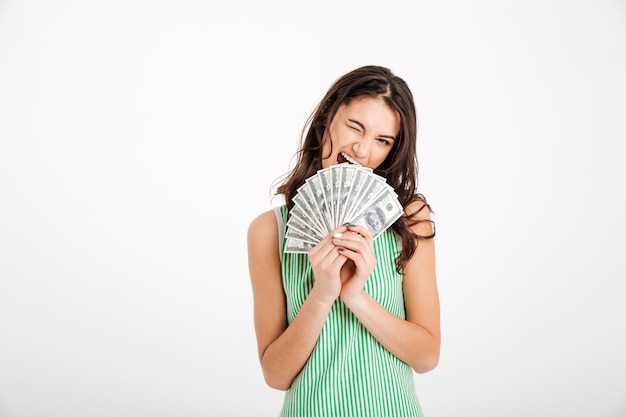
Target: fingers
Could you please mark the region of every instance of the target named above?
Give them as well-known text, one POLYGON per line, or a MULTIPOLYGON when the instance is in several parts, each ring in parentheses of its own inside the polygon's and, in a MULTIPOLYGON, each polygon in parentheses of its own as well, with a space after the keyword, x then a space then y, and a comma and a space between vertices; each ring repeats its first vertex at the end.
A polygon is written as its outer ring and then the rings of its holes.
POLYGON ((336 236, 341 236, 346 232, 347 228, 344 226, 339 226, 323 239, 313 248, 309 252, 309 258, 312 264, 321 267, 327 267, 332 265, 340 267, 346 260, 337 253, 336 246, 332 243, 336 236))
POLYGON ((342 265, 347 257, 356 261, 357 255, 349 254, 345 251, 353 252, 371 260, 375 260, 373 253, 373 235, 371 231, 364 227, 350 224, 346 224, 337 227, 329 234, 325 237, 313 248, 309 252, 309 258, 312 264, 321 268, 326 268, 330 266, 342 265))
POLYGON ((329 234, 325 237, 314 247, 309 251, 309 256, 313 255, 314 256, 320 255, 322 257, 326 256, 329 252, 333 250, 332 240, 333 240, 335 235, 341 235, 347 230, 347 226, 338 226, 329 234))
POLYGON ((333 237, 333 243, 337 246, 345 247, 354 250, 361 248, 366 248, 373 247, 373 236, 371 231, 364 227, 348 225, 345 232, 337 234, 333 237))
POLYGON ((374 267, 376 262, 373 250, 373 235, 368 229, 358 226, 348 225, 345 232, 334 236, 332 242, 336 247, 338 253, 347 258, 353 260, 359 269, 370 270, 374 267))

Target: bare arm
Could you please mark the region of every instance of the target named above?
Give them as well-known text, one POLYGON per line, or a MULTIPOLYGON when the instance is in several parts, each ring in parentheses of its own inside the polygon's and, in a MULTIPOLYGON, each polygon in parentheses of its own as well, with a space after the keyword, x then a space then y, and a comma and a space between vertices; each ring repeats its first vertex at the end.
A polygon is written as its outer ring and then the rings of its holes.
POLYGON ((248 230, 248 260, 254 300, 254 318, 260 363, 268 386, 286 391, 307 361, 316 343, 331 307, 340 290, 339 271, 345 260, 333 252, 328 256, 334 247, 329 236, 309 252, 312 263, 319 258, 326 264, 319 268, 320 262, 315 262, 314 270, 316 279, 314 286, 291 324, 287 324, 285 295, 282 284, 277 224, 273 210, 262 214, 251 223, 248 230), (337 279, 331 279, 334 273, 337 279), (331 271, 330 275, 324 272, 331 271))
MULTIPOLYGON (((435 253, 434 240, 420 240, 416 251, 404 269, 403 290, 407 317, 405 321, 392 314, 364 291, 361 284, 357 289, 346 286, 341 295, 344 302, 361 322, 384 347, 400 359, 407 363, 418 373, 423 373, 435 368, 439 360, 440 342, 440 322, 439 301, 435 270, 435 253)), ((343 251, 354 260, 358 268, 359 262, 365 262, 360 258, 361 250, 355 245, 355 251, 343 251)), ((425 227, 430 228, 430 222, 423 222, 414 227, 423 235, 431 234, 429 230, 421 230, 425 227)), ((430 216, 426 209, 419 213, 420 218, 429 220, 430 216)), ((410 207, 409 210, 420 209, 419 201, 416 206, 410 207)), ((363 251, 363 258, 367 258, 367 251, 363 251)), ((353 244, 342 242, 342 246, 353 244)), ((354 244, 359 245, 358 238, 354 244)))

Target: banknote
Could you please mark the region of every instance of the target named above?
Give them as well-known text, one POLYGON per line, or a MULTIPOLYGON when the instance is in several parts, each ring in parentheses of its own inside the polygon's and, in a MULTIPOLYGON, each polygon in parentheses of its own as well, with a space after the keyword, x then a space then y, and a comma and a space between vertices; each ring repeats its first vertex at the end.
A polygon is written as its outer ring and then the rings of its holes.
POLYGON ((327 233, 327 227, 321 222, 316 210, 310 203, 305 196, 308 192, 304 189, 302 192, 294 196, 294 206, 290 214, 299 218, 302 224, 306 226, 307 230, 311 230, 312 234, 324 237, 327 233))
POLYGON ((370 230, 375 237, 392 225, 403 214, 403 208, 394 194, 388 193, 381 193, 372 204, 367 206, 367 207, 354 222, 354 224, 363 226, 370 230))
POLYGON ((305 181, 293 197, 293 206, 289 212, 285 237, 285 251, 289 253, 306 253, 335 228, 347 222, 368 228, 375 237, 391 226, 403 214, 403 208, 399 202, 395 190, 387 183, 385 178, 375 173, 372 169, 349 163, 343 163, 319 170, 305 181))
POLYGON ((310 227, 310 223, 304 219, 299 216, 297 211, 297 209, 295 213, 291 213, 289 221, 289 227, 287 228, 285 236, 289 238, 291 237, 306 241, 313 243, 319 242, 327 233, 318 232, 318 231, 310 227))
POLYGON ((319 174, 317 174, 305 180, 305 185, 309 187, 313 196, 315 199, 318 211, 317 215, 318 215, 324 225, 326 230, 331 230, 335 227, 332 225, 331 220, 329 216, 329 212, 323 187, 319 174))

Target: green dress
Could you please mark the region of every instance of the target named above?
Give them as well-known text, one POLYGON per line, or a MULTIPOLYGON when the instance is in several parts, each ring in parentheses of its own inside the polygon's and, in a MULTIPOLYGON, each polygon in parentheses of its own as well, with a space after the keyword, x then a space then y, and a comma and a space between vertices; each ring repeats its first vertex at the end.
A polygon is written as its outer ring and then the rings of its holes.
MULTIPOLYGON (((280 417, 412 417, 423 416, 414 386, 412 368, 384 348, 357 319, 341 300, 337 299, 333 305, 316 344, 306 364, 293 381, 285 397, 280 417)), ((402 286, 402 275, 395 271, 395 261, 399 248, 397 236, 390 228, 374 239, 374 248, 377 264, 365 286, 365 291, 397 317, 406 318, 402 286)), ((307 254, 284 253, 284 228, 288 214, 286 206, 275 207, 279 227, 282 281, 286 298, 288 323, 292 322, 313 286, 314 280, 307 254)))

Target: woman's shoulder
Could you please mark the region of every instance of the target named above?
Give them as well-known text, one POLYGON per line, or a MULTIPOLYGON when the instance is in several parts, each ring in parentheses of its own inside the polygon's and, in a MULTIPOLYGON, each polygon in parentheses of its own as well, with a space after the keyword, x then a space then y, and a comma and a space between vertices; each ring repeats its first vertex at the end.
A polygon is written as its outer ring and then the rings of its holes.
POLYGON ((284 231, 287 213, 287 208, 286 204, 281 206, 277 206, 260 214, 252 220, 248 228, 248 238, 251 239, 258 238, 264 242, 268 243, 271 238, 272 241, 278 241, 284 231))
POLYGON ((251 222, 248 229, 248 234, 257 235, 266 235, 272 233, 277 234, 278 223, 275 211, 275 209, 271 209, 264 212, 255 217, 251 222))
MULTIPOLYGON (((248 228, 247 238, 249 262, 251 266, 254 265, 255 270, 271 271, 279 267, 280 261, 279 238, 278 222, 274 208, 262 213, 253 219, 248 228)), ((255 273, 254 276, 265 276, 265 273, 260 275, 255 273)))

